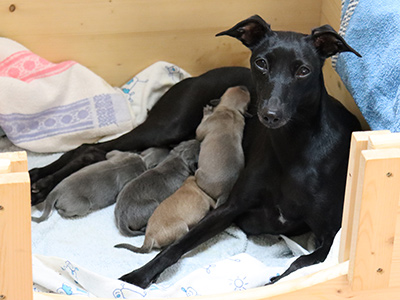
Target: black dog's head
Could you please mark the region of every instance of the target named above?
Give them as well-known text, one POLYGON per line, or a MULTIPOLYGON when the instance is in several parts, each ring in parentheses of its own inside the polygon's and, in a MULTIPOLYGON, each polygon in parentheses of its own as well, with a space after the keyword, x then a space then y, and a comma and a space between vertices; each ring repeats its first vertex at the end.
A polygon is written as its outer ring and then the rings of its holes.
POLYGON ((227 35, 237 38, 253 52, 250 60, 251 68, 257 91, 257 113, 260 120, 266 127, 273 129, 282 127, 291 120, 296 118, 299 112, 316 110, 324 87, 322 75, 322 67, 325 59, 339 52, 349 51, 361 56, 348 45, 336 32, 333 28, 327 25, 314 29, 310 35, 306 35, 298 33, 273 31, 270 26, 260 17, 255 15, 239 23, 229 30, 221 32, 216 36, 227 35))

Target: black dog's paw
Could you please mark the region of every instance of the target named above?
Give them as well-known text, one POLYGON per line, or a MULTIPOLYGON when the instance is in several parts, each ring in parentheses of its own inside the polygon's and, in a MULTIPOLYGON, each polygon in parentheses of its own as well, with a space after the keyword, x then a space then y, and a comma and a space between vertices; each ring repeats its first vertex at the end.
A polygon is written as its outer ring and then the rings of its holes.
POLYGON ((51 191, 54 187, 53 181, 51 176, 49 176, 34 182, 31 186, 31 206, 34 206, 42 202, 44 202, 47 196, 51 191))
POLYGON ((131 284, 133 284, 144 289, 148 287, 152 282, 152 280, 149 280, 145 277, 147 276, 143 276, 137 271, 133 271, 133 272, 126 274, 119 278, 119 280, 121 280, 131 284))
POLYGON ((283 277, 280 275, 276 275, 278 276, 274 276, 270 278, 268 283, 264 284, 266 285, 270 285, 275 283, 281 279, 283 277))
POLYGON ((40 172, 40 168, 34 168, 30 170, 29 169, 29 173, 31 184, 36 183, 41 177, 40 172))

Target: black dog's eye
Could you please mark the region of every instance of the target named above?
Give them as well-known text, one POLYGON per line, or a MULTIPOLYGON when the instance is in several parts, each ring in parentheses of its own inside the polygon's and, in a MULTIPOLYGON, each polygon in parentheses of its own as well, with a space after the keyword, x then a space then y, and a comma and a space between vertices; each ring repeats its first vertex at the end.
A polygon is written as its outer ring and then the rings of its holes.
POLYGON ((308 67, 304 66, 301 66, 296 72, 296 77, 301 78, 303 78, 307 76, 311 73, 311 71, 308 67))
POLYGON ((256 67, 264 73, 266 73, 268 70, 268 64, 267 60, 266 60, 262 58, 257 58, 259 59, 256 59, 254 63, 256 67))

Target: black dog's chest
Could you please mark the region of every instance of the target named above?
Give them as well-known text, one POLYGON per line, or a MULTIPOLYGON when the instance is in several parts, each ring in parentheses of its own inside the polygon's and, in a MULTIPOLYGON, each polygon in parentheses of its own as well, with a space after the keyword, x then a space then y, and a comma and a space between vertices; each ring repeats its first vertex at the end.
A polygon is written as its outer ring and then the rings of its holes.
POLYGON ((278 208, 279 206, 280 214, 279 218, 284 218, 288 220, 297 220, 305 218, 305 211, 314 201, 314 197, 312 191, 312 187, 315 180, 306 176, 302 176, 294 177, 289 175, 284 177, 283 176, 279 196, 274 199, 274 203, 278 208))
POLYGON ((307 226, 308 210, 317 199, 313 193, 314 186, 318 180, 317 173, 312 171, 312 169, 305 169, 305 166, 294 162, 293 164, 284 166, 280 165, 276 157, 269 157, 271 163, 265 171, 263 180, 259 182, 259 186, 263 186, 262 190, 252 199, 253 205, 247 212, 239 217, 235 222, 242 230, 248 234, 277 233, 301 233, 307 226))

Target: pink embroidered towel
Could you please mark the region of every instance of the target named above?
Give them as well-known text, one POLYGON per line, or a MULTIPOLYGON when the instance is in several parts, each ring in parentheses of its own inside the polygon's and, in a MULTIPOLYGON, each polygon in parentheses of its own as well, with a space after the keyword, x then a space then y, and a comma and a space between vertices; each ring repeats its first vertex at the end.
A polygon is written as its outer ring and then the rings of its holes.
POLYGON ((75 148, 83 143, 93 143, 104 137, 130 131, 133 127, 132 114, 128 98, 120 89, 113 88, 101 78, 85 67, 73 61, 66 61, 56 64, 50 62, 35 54, 16 42, 6 38, 0 38, 0 126, 15 145, 31 151, 40 152, 58 152, 65 151, 75 148))

